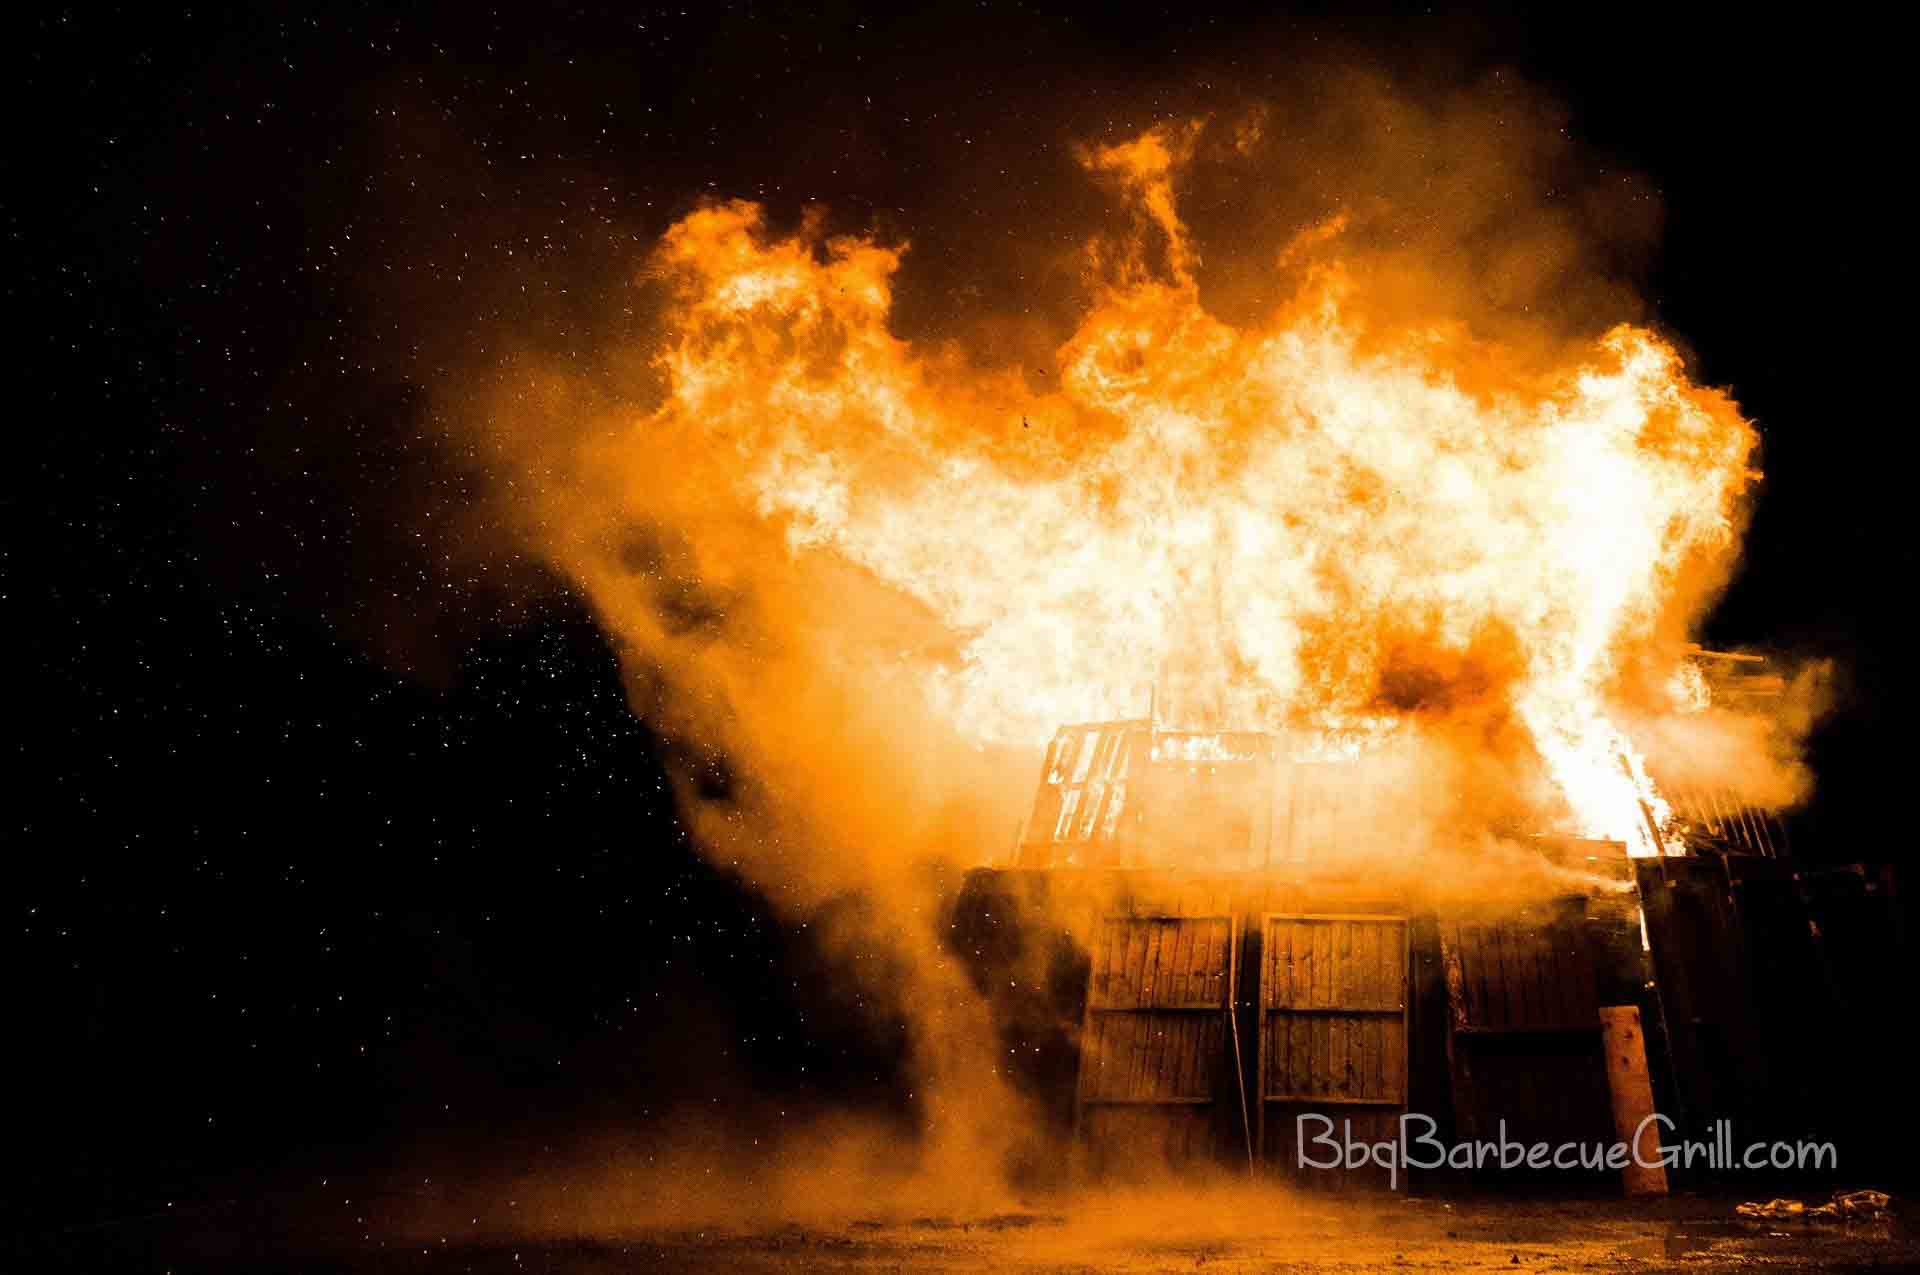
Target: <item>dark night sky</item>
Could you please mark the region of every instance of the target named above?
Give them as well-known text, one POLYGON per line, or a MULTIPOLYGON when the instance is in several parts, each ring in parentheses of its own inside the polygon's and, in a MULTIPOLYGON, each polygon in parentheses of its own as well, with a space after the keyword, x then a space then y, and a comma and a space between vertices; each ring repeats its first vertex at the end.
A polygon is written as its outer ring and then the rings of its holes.
MULTIPOLYGON (((419 519, 457 517, 473 495, 421 439, 425 400, 376 297, 447 294, 451 275, 477 278, 475 336, 523 323, 507 280, 571 281, 600 299, 581 228, 645 240, 703 193, 760 196, 782 215, 822 198, 853 224, 1046 215, 994 181, 995 158, 1030 144, 1029 104, 1098 122, 1204 66, 1278 77, 1286 42, 1375 45, 1398 67, 1514 68, 1569 104, 1573 133, 1660 190, 1668 221, 1645 291, 1712 383, 1730 385, 1765 433, 1767 481, 1744 569, 1709 637, 1836 656, 1845 671, 1843 705, 1815 742, 1821 795, 1797 828, 1807 852, 1840 859, 1907 857, 1894 804, 1906 750, 1891 731, 1912 696, 1902 631, 1914 569, 1904 122, 1888 33, 1861 15, 1691 17, 1619 5, 1541 19, 1503 10, 1281 20, 1181 3, 1075 17, 986 4, 897 19, 884 6, 486 9, 465 6, 62 9, 16 32, 6 230, 20 401, 4 560, 17 681, 6 924, 20 946, 13 1051, 27 1062, 23 1155, 61 1216, 111 1215, 210 1174, 364 1163, 374 1149, 481 1126, 535 1139, 576 1129, 647 1128, 663 1111, 746 1091, 882 1106, 895 1101, 898 1034, 832 1005, 804 977, 815 956, 751 891, 701 862, 675 823, 657 742, 626 710, 613 652, 578 604, 510 557, 445 565, 419 519), (466 257, 421 249, 435 216, 469 227, 466 257), (409 130, 460 139, 409 174, 409 130)), ((561 340, 568 308, 551 297, 523 322, 561 340)))

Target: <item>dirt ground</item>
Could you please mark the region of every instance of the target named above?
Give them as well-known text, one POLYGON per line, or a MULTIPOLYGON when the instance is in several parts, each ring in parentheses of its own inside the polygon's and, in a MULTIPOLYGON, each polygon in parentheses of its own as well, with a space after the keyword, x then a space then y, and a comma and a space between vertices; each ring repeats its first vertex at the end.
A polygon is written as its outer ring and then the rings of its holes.
POLYGON ((725 1275, 765 1272, 867 1273, 988 1271, 1003 1275, 1079 1272, 1238 1272, 1474 1271, 1637 1272, 1750 1270, 1767 1272, 1920 1269, 1920 1239, 1898 1215, 1888 1223, 1768 1223, 1736 1219, 1731 1198, 1682 1197, 1652 1202, 1383 1197, 1351 1199, 1247 1190, 1173 1196, 1141 1194, 1088 1195, 1057 1209, 976 1217, 871 1217, 831 1223, 651 1228, 620 1235, 566 1237, 498 1234, 384 1235, 304 1210, 302 1224, 290 1229, 216 1212, 68 1235, 33 1254, 33 1269, 473 1273, 591 1275, 654 1271, 725 1275))

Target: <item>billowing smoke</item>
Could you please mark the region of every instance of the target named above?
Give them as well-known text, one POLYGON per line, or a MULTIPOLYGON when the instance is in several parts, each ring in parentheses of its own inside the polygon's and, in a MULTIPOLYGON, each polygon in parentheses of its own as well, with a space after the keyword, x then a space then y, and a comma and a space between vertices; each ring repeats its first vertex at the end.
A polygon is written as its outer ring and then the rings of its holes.
POLYGON ((855 970, 869 962, 911 1017, 925 1135, 901 1165, 990 1195, 1025 1123, 982 1002, 943 944, 941 899, 957 867, 1001 858, 1018 829, 1044 742, 1057 724, 1157 713, 1175 726, 1274 731, 1297 758, 1377 760, 1347 795, 1380 806, 1382 831, 1353 848, 1388 869, 1450 861, 1470 884, 1472 859, 1511 828, 1620 839, 1646 854, 1666 849, 1656 771, 1675 767, 1772 807, 1802 799, 1806 697, 1782 714, 1702 705, 1686 646, 1734 568, 1757 475, 1758 434, 1726 393, 1694 384, 1674 340, 1642 325, 1623 280, 1658 220, 1637 186, 1586 171, 1548 108, 1504 86, 1427 102, 1353 75, 1340 95, 1176 121, 1079 149, 1075 180, 1105 194, 1106 220, 1075 235, 1014 225, 982 230, 976 252, 1038 261, 1033 296, 968 308, 938 340, 902 335, 895 299, 915 260, 907 234, 829 234, 825 216, 778 228, 754 202, 719 198, 688 213, 630 263, 646 335, 592 361, 645 368, 645 402, 549 353, 523 353, 482 382, 441 386, 460 447, 476 450, 517 539, 588 598, 625 657, 635 711, 678 747, 680 798, 704 850, 804 918, 829 899, 860 898, 826 941, 855 970))

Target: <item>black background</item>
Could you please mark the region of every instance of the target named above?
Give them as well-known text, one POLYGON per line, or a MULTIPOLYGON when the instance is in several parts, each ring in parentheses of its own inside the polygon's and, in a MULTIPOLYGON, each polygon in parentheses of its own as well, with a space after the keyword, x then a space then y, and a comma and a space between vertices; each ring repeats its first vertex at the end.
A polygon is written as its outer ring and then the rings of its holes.
MULTIPOLYGON (((897 17, 885 8, 287 7, 65 8, 15 32, 5 225, 15 358, 5 588, 15 677, 5 923, 21 950, 11 965, 16 1164, 35 1182, 14 1204, 55 1221, 135 1212, 220 1175, 299 1177, 481 1132, 542 1145, 585 1131, 648 1131, 668 1113, 771 1094, 794 1112, 818 1103, 900 1109, 898 1026, 829 1002, 808 978, 813 948, 742 884, 699 860, 676 823, 657 744, 626 709, 613 652, 578 602, 508 556, 446 567, 419 519, 459 512, 472 494, 420 439, 424 399, 377 304, 407 273, 481 278, 488 322, 518 324, 512 281, 565 279, 581 219, 644 242, 701 194, 748 194, 785 216, 820 198, 855 226, 1047 215, 996 184, 994 156, 1032 143, 1023 104, 1071 98, 1063 118, 1152 117, 1151 91, 1208 67, 1284 76, 1276 49, 1346 43, 1416 72, 1515 70, 1567 104, 1574 134, 1660 191, 1667 227, 1644 287, 1657 318, 1690 341, 1702 380, 1730 386, 1764 431, 1767 479, 1743 570, 1707 637, 1835 657, 1841 704, 1814 741, 1819 795, 1794 823, 1801 853, 1839 860, 1907 857, 1904 623, 1913 568, 1907 96, 1892 32, 1864 12, 1676 14, 1651 6, 1353 14, 1116 5, 1080 15, 983 4, 897 17), (430 125, 462 139, 409 204, 394 138, 430 125), (477 227, 466 260, 421 250, 434 212, 477 227)), ((524 323, 558 344, 578 336, 560 299, 528 302, 524 323)))

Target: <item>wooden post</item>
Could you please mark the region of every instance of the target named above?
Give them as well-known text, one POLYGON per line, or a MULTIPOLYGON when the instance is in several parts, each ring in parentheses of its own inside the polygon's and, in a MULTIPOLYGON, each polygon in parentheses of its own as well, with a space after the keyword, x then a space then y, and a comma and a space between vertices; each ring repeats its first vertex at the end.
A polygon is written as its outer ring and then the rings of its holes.
POLYGON ((1628 1005, 1602 1007, 1598 1010, 1616 1136, 1633 1151, 1622 1171, 1623 1188, 1628 1196, 1652 1196, 1668 1194, 1667 1174, 1661 1161, 1660 1126, 1648 1119, 1656 1113, 1638 1007, 1628 1005))

